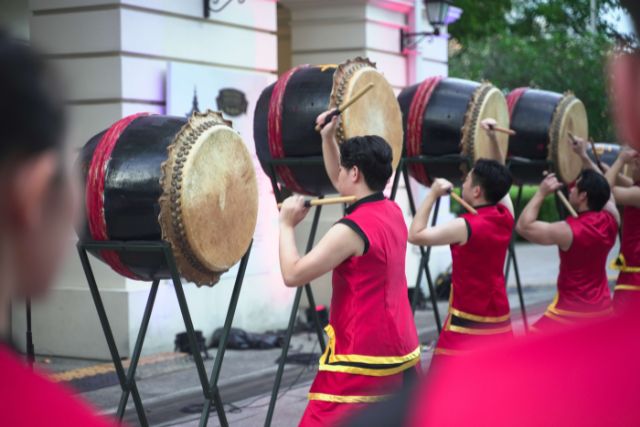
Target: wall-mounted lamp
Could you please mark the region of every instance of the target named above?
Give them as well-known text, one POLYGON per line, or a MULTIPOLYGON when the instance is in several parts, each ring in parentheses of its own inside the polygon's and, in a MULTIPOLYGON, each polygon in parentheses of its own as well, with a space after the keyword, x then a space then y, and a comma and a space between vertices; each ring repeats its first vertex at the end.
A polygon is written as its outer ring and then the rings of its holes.
MULTIPOLYGON (((211 12, 216 13, 220 12, 226 8, 233 0, 224 0, 224 3, 221 6, 220 4, 223 0, 204 0, 204 17, 209 19, 211 12)), ((247 0, 237 0, 241 4, 247 0)))
POLYGON ((453 6, 453 0, 424 0, 428 20, 430 24, 434 29, 432 32, 424 32, 408 33, 401 29, 400 42, 401 53, 415 45, 422 39, 416 40, 417 36, 423 38, 425 37, 440 36, 440 28, 448 23, 447 20, 450 7, 453 6))

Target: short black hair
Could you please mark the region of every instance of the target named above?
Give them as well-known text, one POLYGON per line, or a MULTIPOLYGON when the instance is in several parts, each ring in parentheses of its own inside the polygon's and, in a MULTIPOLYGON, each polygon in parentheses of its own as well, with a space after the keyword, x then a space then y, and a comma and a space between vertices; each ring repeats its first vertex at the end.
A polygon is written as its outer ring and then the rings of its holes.
POLYGON ((64 128, 64 105, 57 93, 60 88, 44 58, 24 42, 10 37, 0 29, 0 164, 16 157, 29 157, 48 150, 61 148, 64 128))
POLYGON ((385 187, 393 171, 392 165, 393 155, 391 148, 384 138, 376 135, 368 135, 349 138, 340 145, 340 164, 346 168, 357 166, 364 176, 365 181, 368 187, 374 191, 382 191, 385 187))
POLYGON ((484 159, 480 159, 475 164, 472 171, 472 181, 473 185, 479 185, 482 189, 486 200, 491 204, 495 204, 502 200, 510 189, 512 184, 512 177, 507 167, 494 160, 484 159))
POLYGON ((605 177, 595 171, 590 169, 583 170, 576 184, 578 192, 586 192, 587 196, 587 203, 590 210, 594 211, 598 211, 602 210, 610 198, 611 194, 611 189, 605 177))

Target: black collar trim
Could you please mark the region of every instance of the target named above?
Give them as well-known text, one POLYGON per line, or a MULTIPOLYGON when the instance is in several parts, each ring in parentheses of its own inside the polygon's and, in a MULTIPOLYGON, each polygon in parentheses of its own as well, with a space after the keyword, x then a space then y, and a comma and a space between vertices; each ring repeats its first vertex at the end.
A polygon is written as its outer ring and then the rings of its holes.
POLYGON ((362 198, 358 200, 347 208, 346 210, 346 214, 351 214, 355 209, 363 204, 371 202, 374 202, 384 200, 385 198, 384 194, 382 192, 378 192, 362 198))
POLYGON ((472 206, 476 209, 480 209, 480 208, 496 206, 498 204, 492 204, 488 203, 488 204, 479 205, 475 206, 472 206))

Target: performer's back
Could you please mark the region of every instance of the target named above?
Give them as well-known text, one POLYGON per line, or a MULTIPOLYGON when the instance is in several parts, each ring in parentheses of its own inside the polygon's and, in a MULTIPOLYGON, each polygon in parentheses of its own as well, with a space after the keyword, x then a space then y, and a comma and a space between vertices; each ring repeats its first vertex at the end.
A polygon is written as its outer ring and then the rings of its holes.
POLYGON ((607 256, 615 243, 618 226, 615 217, 606 210, 581 212, 577 218, 569 217, 566 221, 572 232, 572 242, 568 250, 559 249, 560 265, 560 270, 557 283, 558 287, 558 294, 541 319, 533 325, 533 330, 547 330, 587 318, 596 318, 609 315, 612 311, 610 294, 606 269, 607 256))
POLYGON ((504 272, 504 264, 514 225, 514 219, 507 207, 501 204, 477 207, 478 215, 467 213, 460 216, 466 221, 468 228, 468 238, 465 244, 451 244, 452 262, 452 279, 449 315, 439 338, 435 354, 439 356, 453 356, 484 347, 491 342, 498 341, 512 336, 509 305, 506 290, 504 272))

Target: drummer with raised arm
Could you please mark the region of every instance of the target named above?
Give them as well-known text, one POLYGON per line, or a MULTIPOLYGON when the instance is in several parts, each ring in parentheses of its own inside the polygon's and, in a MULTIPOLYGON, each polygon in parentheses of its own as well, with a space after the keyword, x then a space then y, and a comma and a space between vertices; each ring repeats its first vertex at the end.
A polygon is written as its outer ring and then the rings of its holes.
POLYGON ((612 267, 620 271, 616 284, 613 301, 614 309, 617 313, 637 313, 640 306, 640 154, 631 148, 623 148, 611 168, 606 171, 605 176, 611 187, 617 205, 624 207, 622 218, 622 229, 620 249, 620 254, 612 267), (630 169, 630 177, 620 174, 625 166, 630 169))
POLYGON ((537 219, 544 197, 563 187, 554 174, 547 175, 540 185, 539 189, 524 209, 518 221, 517 230, 520 235, 531 242, 543 245, 557 245, 559 250, 560 269, 557 281, 558 292, 554 300, 549 306, 543 317, 532 326, 533 331, 549 331, 568 324, 573 324, 603 317, 612 313, 611 299, 606 272, 606 264, 608 255, 615 242, 620 218, 608 182, 586 154, 586 142, 578 137, 568 143, 580 157, 583 163, 583 170, 569 194, 569 202, 577 213, 577 217, 570 216, 566 220, 549 223, 537 219))
MULTIPOLYGON (((420 346, 408 298, 405 265, 407 230, 401 210, 396 203, 385 198, 382 192, 392 173, 392 149, 381 136, 362 136, 350 138, 338 145, 336 135, 339 117, 334 117, 321 131, 324 162, 329 179, 342 196, 353 195, 358 200, 347 208, 346 215, 333 226, 311 252, 301 257, 296 247, 294 228, 308 213, 302 196, 294 196, 284 200, 280 215, 280 267, 286 285, 290 287, 301 286, 333 270, 330 323, 325 329, 330 341, 320 360, 319 371, 309 391, 309 403, 299 425, 307 427, 334 425, 349 414, 367 404, 381 400, 406 385, 419 369, 420 346)), ((316 124, 323 124, 330 110, 318 116, 316 124)))
POLYGON ((512 183, 510 173, 504 165, 506 154, 502 151, 495 134, 496 121, 488 117, 480 124, 491 140, 491 159, 479 159, 462 184, 462 198, 477 210, 477 214, 466 213, 448 223, 428 227, 429 216, 436 199, 452 191, 452 184, 444 179, 435 180, 428 195, 416 215, 409 231, 409 242, 418 245, 450 245, 453 261, 449 313, 435 350, 434 362, 445 356, 459 355, 484 346, 488 343, 512 337, 509 305, 505 287, 504 264, 514 225, 513 205, 508 193, 512 183))

